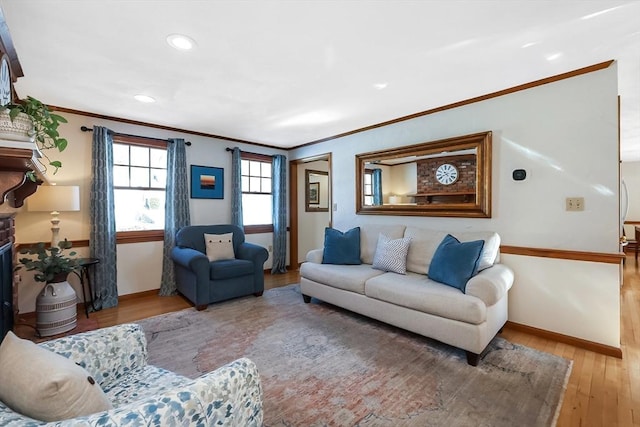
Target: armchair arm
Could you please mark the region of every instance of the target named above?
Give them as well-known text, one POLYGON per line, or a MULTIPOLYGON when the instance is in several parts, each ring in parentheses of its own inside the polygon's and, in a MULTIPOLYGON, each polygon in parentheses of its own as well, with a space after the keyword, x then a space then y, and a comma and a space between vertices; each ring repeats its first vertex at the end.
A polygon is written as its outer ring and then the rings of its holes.
POLYGON ((60 427, 82 426, 97 426, 104 427, 126 425, 212 425, 261 427, 263 422, 262 397, 262 387, 256 365, 250 359, 242 358, 201 376, 185 385, 157 396, 107 411, 58 423, 60 427))
POLYGON ((146 366, 147 362, 147 342, 142 328, 136 324, 123 324, 120 325, 77 334, 41 343, 41 346, 70 359, 84 367, 103 388, 117 381, 120 376, 133 369, 146 366))
POLYGON ((174 247, 171 252, 171 257, 176 263, 185 268, 193 271, 197 273, 200 271, 205 271, 208 278, 209 260, 206 255, 199 251, 188 247, 174 247))
POLYGON ((258 245, 247 242, 244 242, 239 245, 238 249, 238 253, 236 254, 236 258, 241 259, 250 260, 259 265, 261 271, 263 270, 263 266, 267 259, 269 255, 267 250, 263 247, 258 245))

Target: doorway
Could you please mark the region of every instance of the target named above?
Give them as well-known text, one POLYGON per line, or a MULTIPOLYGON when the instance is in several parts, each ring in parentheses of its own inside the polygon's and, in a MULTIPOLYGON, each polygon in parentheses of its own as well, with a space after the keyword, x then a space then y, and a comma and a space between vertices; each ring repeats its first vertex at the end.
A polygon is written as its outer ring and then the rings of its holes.
POLYGON ((331 153, 319 155, 290 161, 290 205, 289 210, 291 214, 290 221, 290 265, 292 269, 298 269, 300 263, 304 262, 307 252, 312 249, 322 248, 324 239, 324 228, 332 226, 332 184, 331 153))

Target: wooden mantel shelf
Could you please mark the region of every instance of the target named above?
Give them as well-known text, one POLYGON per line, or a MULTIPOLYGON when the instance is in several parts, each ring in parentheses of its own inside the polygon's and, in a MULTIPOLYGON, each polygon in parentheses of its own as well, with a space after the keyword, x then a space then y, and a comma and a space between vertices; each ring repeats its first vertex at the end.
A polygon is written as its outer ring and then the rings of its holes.
POLYGON ((413 197, 420 197, 441 196, 451 196, 470 195, 474 195, 477 193, 474 191, 460 191, 458 192, 437 192, 425 193, 409 194, 406 196, 413 197))
POLYGON ((21 207, 24 203, 25 199, 36 191, 37 187, 41 182, 34 182, 28 179, 27 172, 37 170, 34 164, 34 149, 25 148, 30 144, 21 143, 20 148, 16 148, 16 143, 12 141, 0 141, 0 204, 3 204, 7 198, 10 205, 15 208, 21 207), (7 197, 11 192, 13 197, 7 197))

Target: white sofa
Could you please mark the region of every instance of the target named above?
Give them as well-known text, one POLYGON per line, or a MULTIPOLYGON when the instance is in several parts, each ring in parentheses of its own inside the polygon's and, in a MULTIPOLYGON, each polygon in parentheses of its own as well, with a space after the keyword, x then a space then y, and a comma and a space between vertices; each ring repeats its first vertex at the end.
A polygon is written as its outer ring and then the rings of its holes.
POLYGON ((361 265, 346 265, 322 264, 323 248, 310 251, 300 269, 302 294, 306 303, 313 297, 332 304, 465 350, 469 365, 477 366, 482 351, 507 322, 508 304, 508 291, 513 284, 514 276, 511 269, 499 263, 500 237, 494 232, 476 232, 450 233, 400 225, 366 225, 360 227, 360 247, 361 265), (468 280, 465 291, 431 280, 427 275, 432 258, 439 245, 448 233, 462 241, 485 240, 479 261, 479 272, 468 280), (384 234, 393 240, 409 236, 411 240, 406 260, 406 275, 378 270, 372 267, 379 234, 384 234))

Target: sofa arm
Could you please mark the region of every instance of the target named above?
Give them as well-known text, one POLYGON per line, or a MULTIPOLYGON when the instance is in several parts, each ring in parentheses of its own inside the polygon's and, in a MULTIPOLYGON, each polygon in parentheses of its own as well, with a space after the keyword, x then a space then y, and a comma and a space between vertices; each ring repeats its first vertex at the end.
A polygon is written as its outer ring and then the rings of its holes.
POLYGON ((482 300, 487 306, 491 306, 503 298, 508 291, 512 286, 514 279, 514 273, 510 268, 502 264, 495 264, 491 267, 483 270, 467 282, 465 293, 476 297, 482 300))
POLYGON ((95 426, 105 427, 127 425, 197 426, 201 425, 240 426, 262 426, 263 418, 263 402, 262 387, 256 365, 250 359, 242 358, 201 376, 181 387, 167 391, 159 395, 103 412, 62 422, 56 425, 67 427, 76 426, 95 426))
POLYGON ((147 362, 147 342, 142 328, 136 324, 123 324, 116 326, 110 327, 64 337, 41 343, 40 346, 67 357, 85 368, 98 383, 104 388, 117 381, 120 376, 134 369, 146 366, 147 362))
POLYGON ((309 262, 314 263, 321 264, 323 260, 323 249, 321 248, 319 249, 314 249, 309 251, 306 256, 306 261, 309 262))

